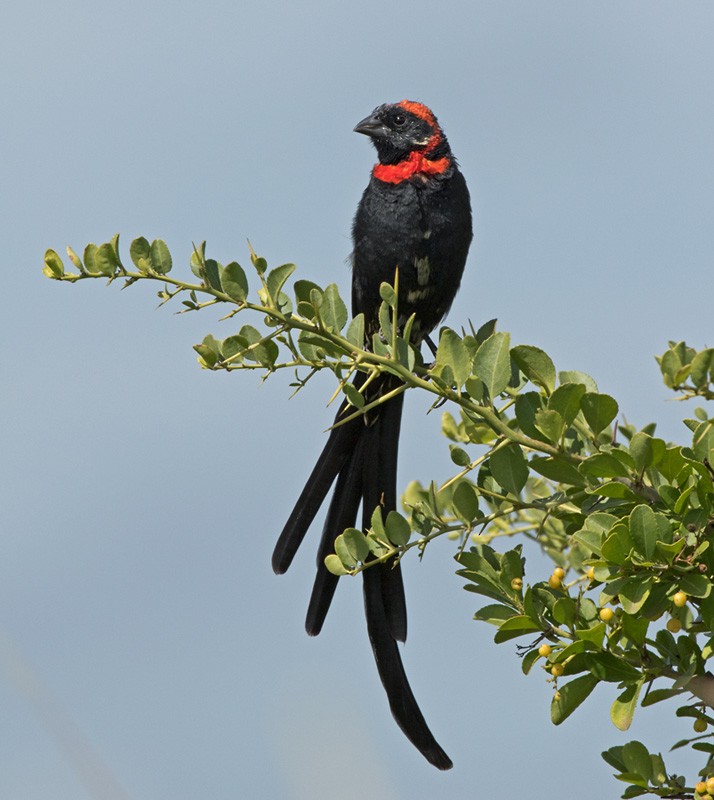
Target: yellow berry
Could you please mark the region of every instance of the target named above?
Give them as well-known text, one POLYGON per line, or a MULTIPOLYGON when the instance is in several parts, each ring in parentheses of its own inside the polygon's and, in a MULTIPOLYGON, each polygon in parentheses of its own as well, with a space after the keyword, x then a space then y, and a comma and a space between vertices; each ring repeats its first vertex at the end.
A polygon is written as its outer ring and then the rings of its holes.
POLYGON ((565 570, 561 567, 556 567, 553 572, 553 575, 557 577, 562 580, 565 576, 565 570))
POLYGON ((714 792, 714 777, 711 777, 707 779, 706 784, 706 791, 710 794, 714 792))
POLYGON ((673 633, 677 633, 681 630, 682 626, 681 621, 675 618, 670 618, 666 625, 667 630, 673 633))
POLYGON ((558 691, 556 691, 553 696, 553 698, 555 702, 559 702, 561 698, 561 693, 558 691))
POLYGON ((543 657, 547 657, 552 651, 551 645, 544 643, 538 649, 539 655, 543 657))
POLYGON ((523 584, 523 580, 520 578, 513 578, 510 585, 512 589, 518 591, 522 589, 523 584))
POLYGON ((586 574, 587 579, 591 581, 595 581, 595 570, 593 566, 592 566, 587 569, 586 574))
POLYGON ((600 620, 606 623, 610 623, 614 617, 614 611, 610 608, 607 607, 600 610, 599 615, 600 620))
POLYGON ((685 606, 687 602, 688 598, 686 594, 682 591, 677 591, 674 595, 672 599, 673 603, 676 607, 681 608, 685 606))
POLYGON ((552 675, 557 678, 564 674, 564 668, 562 664, 558 663, 553 665, 550 670, 552 675))
POLYGON ((699 781, 695 786, 695 791, 700 795, 704 795, 707 791, 706 787, 706 783, 702 781, 699 781))
POLYGON ((548 578, 548 584, 550 588, 555 589, 560 589, 562 586, 561 579, 554 573, 548 578))
MULTIPOLYGON (((693 728, 695 732, 700 733, 705 732, 708 726, 706 720, 702 718, 696 718, 693 724, 693 728)), ((714 790, 714 779, 710 779, 712 782, 712 790, 714 790)))

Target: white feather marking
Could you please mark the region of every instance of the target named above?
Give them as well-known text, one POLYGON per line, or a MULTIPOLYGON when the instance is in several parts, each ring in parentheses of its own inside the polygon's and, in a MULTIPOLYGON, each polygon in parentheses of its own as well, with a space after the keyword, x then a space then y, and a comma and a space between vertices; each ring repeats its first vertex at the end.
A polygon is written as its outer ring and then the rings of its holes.
POLYGON ((428 257, 424 257, 422 258, 415 258, 414 262, 417 272, 417 281, 420 286, 424 286, 428 284, 430 280, 430 266, 428 257))

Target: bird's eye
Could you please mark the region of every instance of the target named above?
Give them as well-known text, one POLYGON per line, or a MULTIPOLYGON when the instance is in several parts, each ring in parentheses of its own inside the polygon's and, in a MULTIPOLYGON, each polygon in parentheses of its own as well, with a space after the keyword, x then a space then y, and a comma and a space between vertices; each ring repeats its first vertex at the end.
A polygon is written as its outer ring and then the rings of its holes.
POLYGON ((393 121, 395 125, 395 126, 399 127, 403 126, 406 122, 406 118, 405 115, 399 113, 394 116, 393 121))

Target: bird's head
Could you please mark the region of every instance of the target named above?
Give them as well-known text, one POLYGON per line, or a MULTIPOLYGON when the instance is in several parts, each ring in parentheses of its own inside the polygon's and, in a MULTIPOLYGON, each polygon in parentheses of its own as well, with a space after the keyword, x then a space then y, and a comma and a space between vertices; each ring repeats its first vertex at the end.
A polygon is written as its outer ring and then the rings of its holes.
POLYGON ((391 165, 400 163, 414 154, 418 154, 426 159, 436 160, 449 154, 449 146, 435 116, 428 107, 420 103, 405 100, 399 103, 381 105, 355 126, 354 131, 370 136, 377 151, 380 164, 391 165))

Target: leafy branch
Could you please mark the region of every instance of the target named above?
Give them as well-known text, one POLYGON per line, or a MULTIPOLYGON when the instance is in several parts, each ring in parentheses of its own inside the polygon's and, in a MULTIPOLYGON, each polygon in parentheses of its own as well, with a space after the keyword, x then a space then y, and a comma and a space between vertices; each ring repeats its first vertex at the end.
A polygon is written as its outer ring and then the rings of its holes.
MULTIPOLYGON (((236 261, 223 265, 205 255, 205 243, 194 249, 189 264, 197 283, 173 278, 170 251, 161 240, 134 239, 129 250, 131 268, 122 263, 117 235, 108 244, 86 246, 81 259, 70 247, 66 253, 77 272, 67 272, 57 252, 47 250, 43 271, 49 278, 72 283, 96 277, 128 286, 147 281, 160 282, 160 306, 176 300, 184 314, 214 306, 224 309, 223 324, 242 314, 252 319, 221 340, 209 334, 195 348, 202 369, 259 371, 264 379, 285 368, 294 373, 293 388, 299 392, 319 370, 331 370, 348 409, 337 425, 359 416, 390 397, 370 399, 364 388, 383 373, 400 379, 392 394, 421 389, 433 398, 432 410, 447 402, 440 424, 457 471, 440 485, 409 483, 402 499, 403 513, 374 508, 368 530, 348 529, 338 536, 325 564, 337 575, 356 574, 376 563, 398 561, 414 550, 422 557, 428 545, 442 536, 457 541, 458 572, 468 591, 488 599, 474 619, 496 626, 496 644, 527 636, 531 643, 519 648, 525 674, 537 667, 552 689, 551 721, 561 725, 602 682, 616 684, 621 691, 610 712, 614 726, 627 731, 637 707, 694 694, 694 702, 677 706, 676 715, 693 718, 695 736, 674 745, 702 752, 706 758, 697 783, 668 771, 661 755, 634 741, 602 753, 626 787, 623 796, 714 799, 714 742, 708 728, 714 725, 714 679, 707 668, 714 651, 714 548, 714 421, 702 407, 684 422, 691 436, 686 444, 671 444, 656 436, 654 423, 638 430, 620 420, 617 400, 599 391, 593 378, 579 371, 557 371, 548 354, 533 345, 511 346, 509 333, 496 331, 494 320, 466 330, 441 329, 434 363, 428 365, 410 339, 412 320, 400 316, 398 281, 382 284, 378 331, 368 331, 362 314, 351 320, 335 283, 324 288, 304 279, 288 285, 296 267, 289 263, 272 269, 250 249, 252 294, 247 273, 236 261), (522 543, 501 553, 492 546, 515 536, 536 544, 554 561, 552 575, 528 581, 522 543), (367 375, 359 390, 351 381, 357 371, 367 375)), ((682 399, 714 400, 714 349, 697 350, 674 341, 658 360, 665 383, 682 399)))

